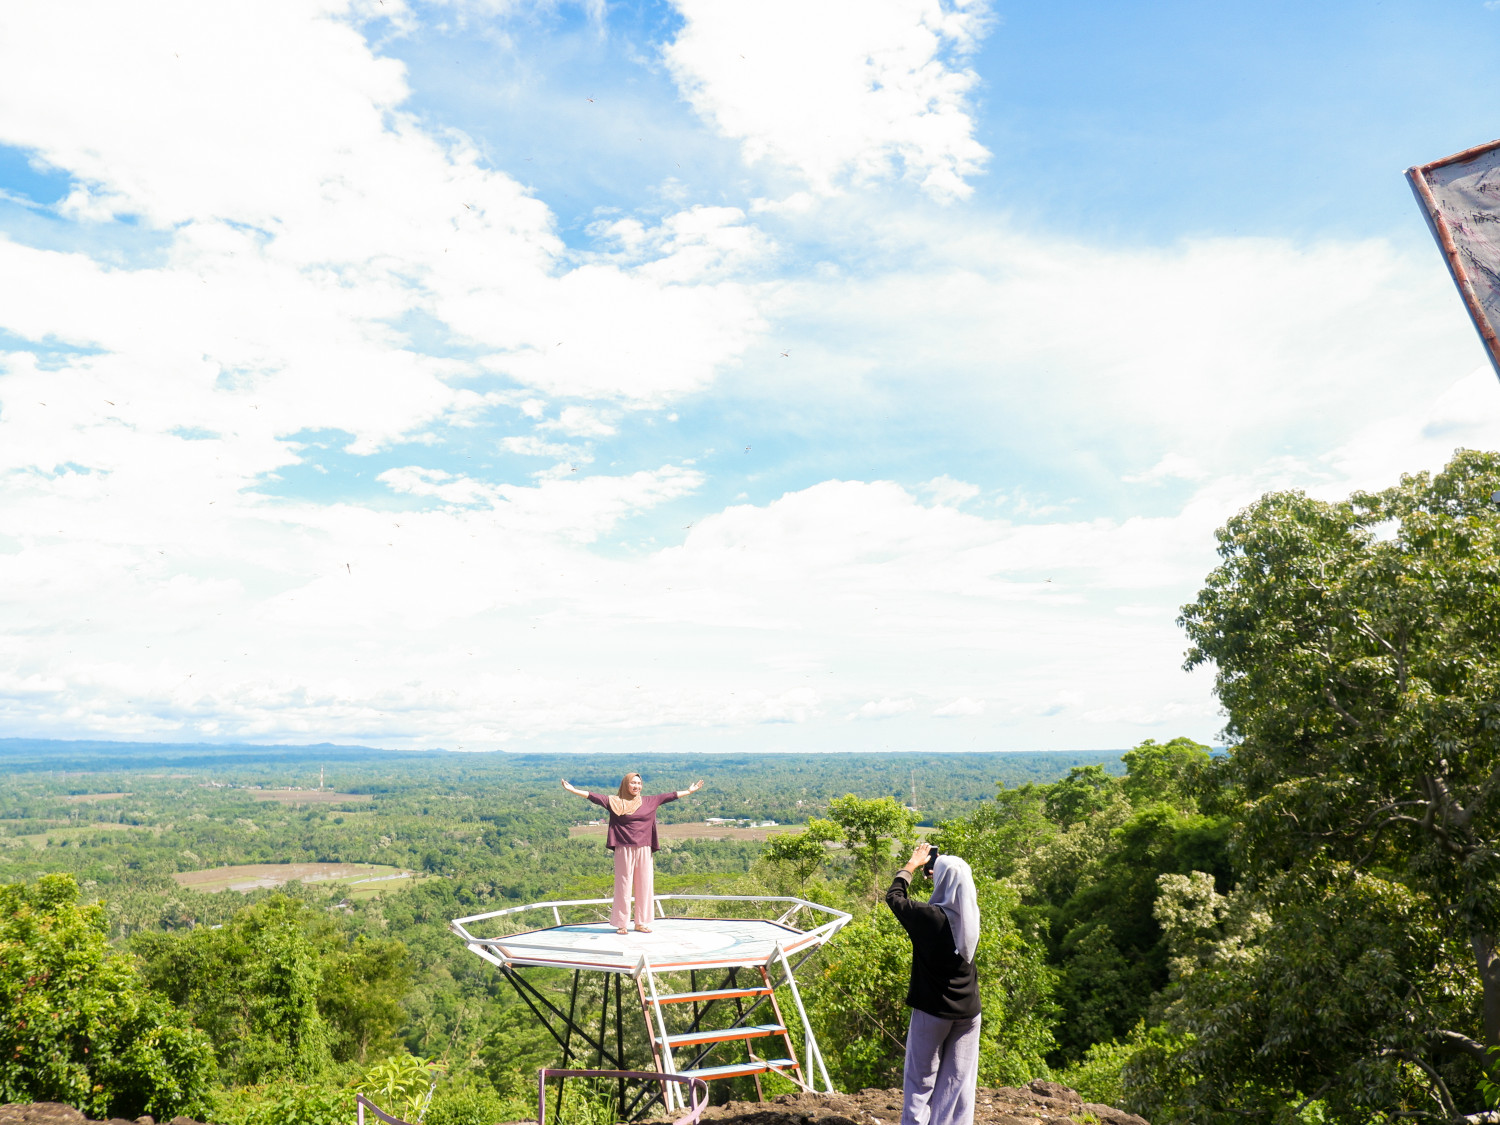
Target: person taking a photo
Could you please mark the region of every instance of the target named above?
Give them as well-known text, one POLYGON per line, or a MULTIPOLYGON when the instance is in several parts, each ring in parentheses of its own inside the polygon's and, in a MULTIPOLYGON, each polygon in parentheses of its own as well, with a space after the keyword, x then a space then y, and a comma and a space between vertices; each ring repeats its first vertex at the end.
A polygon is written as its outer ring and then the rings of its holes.
POLYGON ((972 1125, 978 1073, 981 1013, 974 957, 979 935, 979 911, 971 869, 964 859, 938 854, 935 846, 919 843, 907 864, 895 875, 884 899, 912 942, 912 961, 907 1003, 911 1008, 903 1081, 904 1098, 901 1125, 972 1125), (909 897, 910 885, 920 869, 933 879, 933 890, 928 903, 909 897))

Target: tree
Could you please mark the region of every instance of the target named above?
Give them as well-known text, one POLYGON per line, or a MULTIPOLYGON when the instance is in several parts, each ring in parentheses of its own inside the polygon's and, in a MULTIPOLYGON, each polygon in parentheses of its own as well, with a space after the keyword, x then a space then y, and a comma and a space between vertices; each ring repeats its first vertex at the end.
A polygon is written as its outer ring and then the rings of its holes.
POLYGON ((1220 563, 1180 619, 1192 642, 1187 667, 1212 663, 1232 745, 1228 776, 1244 803, 1243 842, 1253 875, 1266 880, 1283 871, 1320 871, 1336 863, 1402 884, 1428 912, 1428 921, 1468 947, 1480 989, 1468 1018, 1461 1007, 1413 1009, 1413 1019, 1447 1020, 1421 1026, 1420 1043, 1385 1040, 1381 1024, 1331 1028, 1311 1046, 1326 1053, 1360 1043, 1367 1058, 1405 1051, 1419 1073, 1436 1073, 1442 1055, 1457 1051, 1483 1067, 1489 1048, 1500 1045, 1500 585, 1500 514, 1490 497, 1500 486, 1500 455, 1460 450, 1441 474, 1404 476, 1394 488, 1332 504, 1296 492, 1268 494, 1219 531, 1220 563))
POLYGON ((1149 738, 1122 756, 1128 772, 1122 784, 1127 797, 1137 806, 1153 802, 1171 803, 1180 806, 1196 806, 1196 798, 1212 763, 1209 748, 1188 738, 1177 737, 1162 745, 1149 738))
POLYGON ((1173 1033, 1134 1055, 1123 1068, 1128 1102, 1154 1122, 1225 1123, 1250 1119, 1294 1125, 1300 1105, 1320 1103, 1320 1120, 1356 1125, 1407 1118, 1452 1121, 1458 1114, 1453 1087, 1473 1087, 1480 1071, 1462 1055, 1432 1058, 1433 1028, 1465 1020, 1475 988, 1473 963, 1447 934, 1431 903, 1401 884, 1340 865, 1283 876, 1270 888, 1278 904, 1273 920, 1244 911, 1252 902, 1217 899, 1205 875, 1196 886, 1165 887, 1158 914, 1174 933, 1174 965, 1181 983, 1167 1009, 1166 1027, 1173 1033))
POLYGON ((1072 767, 1066 777, 1048 787, 1046 802, 1047 815, 1060 826, 1065 827, 1084 820, 1110 803, 1112 791, 1118 782, 1105 772, 1103 765, 1072 767))
POLYGON ((1018 866, 1042 844, 1057 833, 1057 827, 1045 816, 1045 801, 1048 787, 1028 783, 1012 788, 1000 781, 994 801, 985 801, 970 815, 961 819, 944 822, 934 840, 945 851, 964 856, 977 874, 983 873, 996 878, 1008 878, 1016 873, 1018 866))
POLYGON ((107 917, 100 904, 80 905, 78 887, 70 875, 47 875, 32 884, 0 885, 0 1102, 61 1101, 99 1117, 134 1117, 149 1113, 160 1119, 201 1109, 213 1076, 213 1053, 206 1036, 189 1024, 185 1016, 147 990, 128 957, 113 952, 106 941, 107 917))
POLYGON ((333 1061, 362 1061, 370 1053, 392 1049, 404 1016, 400 1001, 412 978, 406 948, 399 942, 359 937, 350 942, 330 919, 283 895, 243 910, 221 928, 135 935, 131 947, 142 956, 145 977, 153 987, 188 1012, 212 1035, 222 1067, 242 1082, 257 1082, 279 1077, 307 1079, 321 1073, 333 1061))
POLYGON ((810 817, 804 832, 798 833, 778 833, 770 837, 762 854, 765 860, 790 874, 801 894, 808 879, 823 866, 827 859, 826 842, 839 840, 841 836, 839 826, 831 821, 810 817))
POLYGON ((915 846, 915 828, 918 817, 892 798, 862 799, 851 793, 833 800, 829 807, 830 819, 839 827, 843 843, 855 860, 856 869, 866 876, 872 899, 879 899, 881 877, 890 860, 893 842, 908 851, 915 846))

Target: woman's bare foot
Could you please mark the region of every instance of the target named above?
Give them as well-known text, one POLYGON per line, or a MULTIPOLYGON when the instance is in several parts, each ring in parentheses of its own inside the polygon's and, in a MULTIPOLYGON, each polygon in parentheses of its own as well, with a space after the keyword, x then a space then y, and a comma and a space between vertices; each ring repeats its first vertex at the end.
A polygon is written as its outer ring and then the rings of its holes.
POLYGON ((637 923, 636 926, 636 931, 644 933, 649 933, 653 932, 651 928, 637 923))
POLYGON ((629 931, 625 927, 621 927, 616 929, 616 933, 620 935, 627 935, 629 931))

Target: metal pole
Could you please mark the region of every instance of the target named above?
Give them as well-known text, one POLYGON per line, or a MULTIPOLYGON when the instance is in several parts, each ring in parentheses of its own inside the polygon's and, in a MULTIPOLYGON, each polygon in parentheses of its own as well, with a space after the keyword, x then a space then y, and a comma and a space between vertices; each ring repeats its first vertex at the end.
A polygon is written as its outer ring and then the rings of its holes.
MULTIPOLYGON (((625 1069, 625 1064, 623 1044, 623 1009, 621 997, 622 982, 620 974, 614 974, 616 1028, 617 1066, 621 1069, 625 1069)), ((626 1092, 625 1079, 621 1076, 618 1086, 621 1114, 622 1119, 626 1112, 626 1092)), ((606 992, 609 986, 606 982, 606 992)))
MULTIPOLYGON (((602 994, 601 1019, 598 1036, 598 1045, 596 1069, 604 1069, 605 1059, 605 1052, 604 1045, 606 1040, 608 1007, 609 1007, 609 977, 605 976, 602 983, 602 994)), ((614 1063, 614 1069, 623 1069, 623 1061, 616 1059, 614 1063)))
POLYGON ((830 1094, 835 1092, 809 1019, 805 1010, 795 978, 784 951, 778 941, 775 947, 775 955, 781 962, 786 975, 788 985, 804 1028, 806 1049, 816 1062, 825 1086, 825 1091, 830 1094))
MULTIPOLYGON (((571 1061, 571 1040, 575 1025, 576 1004, 581 972, 575 969, 573 976, 563 1052, 562 1069, 567 1070, 571 1061)), ((564 1097, 564 1081, 559 1077, 558 1090, 557 1119, 561 1123, 564 1097)), ((586 1032, 582 1035, 587 1043, 586 1032)))

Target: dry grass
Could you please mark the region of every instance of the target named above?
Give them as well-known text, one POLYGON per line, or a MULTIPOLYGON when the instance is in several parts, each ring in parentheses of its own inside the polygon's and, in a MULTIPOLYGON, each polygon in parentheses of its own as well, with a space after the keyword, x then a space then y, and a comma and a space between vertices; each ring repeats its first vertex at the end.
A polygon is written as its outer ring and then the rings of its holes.
MULTIPOLYGON (((778 825, 773 827, 749 828, 710 825, 700 822, 658 824, 658 838, 664 840, 688 839, 743 840, 765 841, 773 834, 804 831, 803 825, 778 825)), ((596 837, 602 839, 606 836, 607 824, 572 826, 569 831, 571 837, 578 838, 596 837)))
POLYGON ((181 886, 208 892, 231 890, 240 892, 277 887, 294 880, 345 884, 362 897, 364 892, 375 893, 396 886, 410 885, 415 873, 386 865, 351 863, 289 863, 238 865, 174 874, 173 879, 181 886))
POLYGON ((315 790, 248 790, 249 795, 258 800, 273 801, 288 805, 357 802, 365 802, 374 799, 368 794, 346 794, 315 790))

